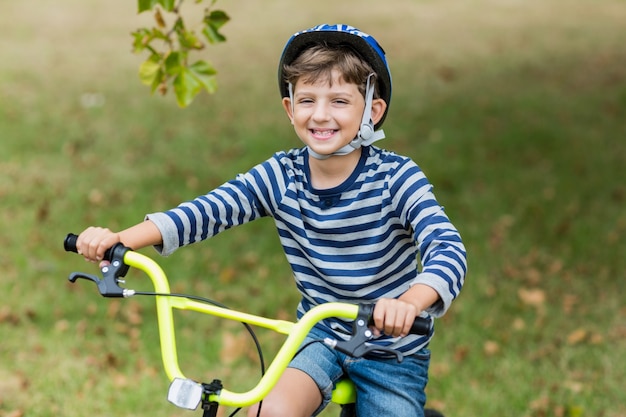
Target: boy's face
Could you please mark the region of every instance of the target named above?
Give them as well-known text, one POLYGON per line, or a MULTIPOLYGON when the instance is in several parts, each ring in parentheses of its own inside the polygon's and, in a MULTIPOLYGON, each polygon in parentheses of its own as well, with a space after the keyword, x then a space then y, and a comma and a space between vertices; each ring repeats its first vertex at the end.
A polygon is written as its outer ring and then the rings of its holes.
MULTIPOLYGON (((365 101, 356 84, 346 83, 341 77, 339 72, 332 70, 332 86, 324 79, 313 84, 298 80, 294 87, 294 100, 293 107, 290 98, 283 99, 283 105, 294 126, 296 133, 301 140, 315 152, 324 155, 328 155, 333 153, 350 143, 356 136, 359 130, 364 109, 365 101)), ((373 102, 372 115, 375 124, 381 116, 385 107, 384 100, 378 99, 373 102)))

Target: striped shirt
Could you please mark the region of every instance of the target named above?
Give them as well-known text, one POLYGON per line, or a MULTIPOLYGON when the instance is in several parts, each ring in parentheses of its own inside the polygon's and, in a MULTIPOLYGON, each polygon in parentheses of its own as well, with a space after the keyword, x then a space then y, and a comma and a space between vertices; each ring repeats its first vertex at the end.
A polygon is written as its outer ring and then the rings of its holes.
MULTIPOLYGON (((309 180, 308 154, 305 148, 276 153, 273 157, 208 193, 166 212, 150 214, 146 217, 154 222, 162 233, 163 243, 157 249, 164 255, 169 255, 178 248, 213 236, 229 228, 266 216, 273 218, 283 247, 302 298, 298 308, 298 318, 315 305, 333 301, 356 303, 399 297, 413 285, 420 283, 435 288, 441 300, 422 314, 437 317, 444 314, 461 289, 466 271, 466 253, 459 234, 432 193, 432 186, 418 166, 410 159, 373 146, 363 147, 359 165, 345 182, 334 188, 321 190, 313 188, 309 180)), ((374 342, 410 354, 427 345, 433 333, 432 328, 429 335, 395 339, 384 336, 374 342)), ((329 319, 318 326, 334 337, 344 339, 350 330, 350 323, 329 319)))

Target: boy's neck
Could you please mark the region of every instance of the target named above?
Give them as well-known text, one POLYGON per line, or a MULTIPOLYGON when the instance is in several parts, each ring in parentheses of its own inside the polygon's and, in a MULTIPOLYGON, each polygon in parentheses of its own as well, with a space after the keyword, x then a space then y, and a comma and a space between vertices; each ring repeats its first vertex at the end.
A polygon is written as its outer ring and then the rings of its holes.
POLYGON ((334 155, 322 160, 315 158, 309 155, 309 168, 311 185, 316 189, 320 190, 333 188, 339 186, 349 178, 358 164, 363 150, 360 148, 346 155, 334 155))

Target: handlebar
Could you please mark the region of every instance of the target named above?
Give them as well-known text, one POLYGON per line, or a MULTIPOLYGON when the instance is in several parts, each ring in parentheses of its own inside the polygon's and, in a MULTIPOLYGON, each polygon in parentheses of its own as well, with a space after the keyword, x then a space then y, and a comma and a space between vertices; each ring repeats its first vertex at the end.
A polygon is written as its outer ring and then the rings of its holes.
MULTIPOLYGON (((311 329, 319 322, 328 318, 339 318, 354 321, 352 338, 345 341, 336 341, 328 339, 324 341, 329 346, 352 356, 361 357, 376 351, 383 351, 394 354, 401 362, 402 353, 386 348, 365 345, 373 336, 369 327, 374 304, 360 305, 336 302, 325 303, 314 307, 307 312, 296 322, 266 318, 205 303, 186 297, 171 297, 167 276, 154 260, 119 244, 106 251, 104 259, 111 264, 101 267, 102 279, 93 275, 77 272, 70 274, 69 279, 73 284, 79 278, 90 280, 97 284, 100 295, 107 297, 130 297, 136 293, 132 290, 120 287, 121 279, 131 266, 141 270, 150 278, 155 288, 158 324, 162 359, 166 373, 170 381, 187 379, 179 368, 173 316, 173 309, 194 311, 269 329, 288 336, 268 368, 255 387, 245 393, 237 393, 221 388, 209 394, 208 400, 228 406, 239 407, 251 405, 260 401, 267 395, 287 367, 311 329)), ((431 320, 427 318, 417 317, 411 332, 415 334, 426 335, 431 331, 431 320)), ((64 242, 65 251, 77 252, 76 244, 77 234, 68 234, 64 242)))
MULTIPOLYGON (((126 247, 123 244, 119 243, 106 250, 103 259, 107 261, 112 261, 116 256, 123 258, 122 251, 123 253, 131 249, 126 247)), ((71 233, 69 233, 64 240, 64 247, 65 251, 70 252, 78 253, 77 244, 78 235, 71 233)))

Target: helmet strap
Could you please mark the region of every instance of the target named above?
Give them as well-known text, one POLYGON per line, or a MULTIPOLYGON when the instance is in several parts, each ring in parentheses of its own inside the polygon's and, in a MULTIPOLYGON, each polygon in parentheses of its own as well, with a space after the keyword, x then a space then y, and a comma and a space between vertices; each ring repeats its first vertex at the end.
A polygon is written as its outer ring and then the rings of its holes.
MULTIPOLYGON (((377 141, 385 138, 385 133, 381 130, 375 131, 373 122, 371 118, 371 113, 373 101, 374 89, 371 79, 375 74, 368 74, 365 95, 365 106, 359 131, 354 139, 347 145, 333 153, 325 155, 317 153, 307 146, 309 154, 315 158, 322 160, 337 155, 339 156, 346 155, 363 146, 368 146, 377 141)), ((293 115, 294 109, 293 85, 289 82, 288 89, 293 115)))

